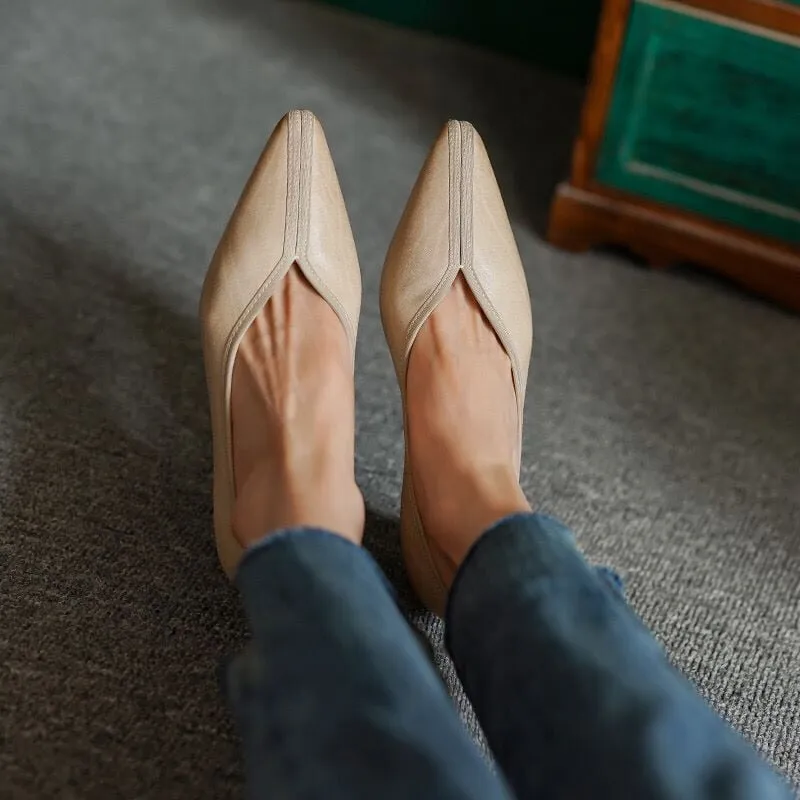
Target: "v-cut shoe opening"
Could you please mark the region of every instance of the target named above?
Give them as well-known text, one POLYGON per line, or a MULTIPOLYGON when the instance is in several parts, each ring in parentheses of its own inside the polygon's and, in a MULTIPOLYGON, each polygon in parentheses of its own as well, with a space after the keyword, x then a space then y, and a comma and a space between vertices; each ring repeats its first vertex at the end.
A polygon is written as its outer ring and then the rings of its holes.
POLYGON ((481 306, 479 301, 472 289, 463 271, 459 269, 448 288, 443 291, 439 300, 420 326, 410 347, 407 359, 406 374, 406 389, 408 384, 407 376, 410 369, 414 351, 419 341, 420 336, 427 325, 431 323, 444 304, 460 297, 464 299, 469 306, 470 313, 477 315, 482 323, 491 334, 497 346, 509 361, 509 370, 512 366, 511 359, 497 332, 481 306))

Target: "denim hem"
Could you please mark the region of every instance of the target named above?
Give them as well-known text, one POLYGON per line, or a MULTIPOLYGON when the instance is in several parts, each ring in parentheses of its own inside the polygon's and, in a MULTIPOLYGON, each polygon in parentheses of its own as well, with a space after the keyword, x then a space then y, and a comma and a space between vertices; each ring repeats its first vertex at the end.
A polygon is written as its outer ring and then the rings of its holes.
MULTIPOLYGON (((574 535, 571 530, 558 520, 550 515, 537 512, 513 513, 496 521, 478 538, 468 552, 457 572, 448 595, 445 617, 446 627, 450 627, 452 605, 466 574, 470 573, 471 567, 488 545, 490 539, 494 541, 496 532, 505 529, 510 529, 516 533, 519 530, 527 529, 529 525, 535 524, 545 530, 552 529, 555 525, 568 541, 575 545, 574 535)), ((613 568, 603 565, 589 565, 604 587, 608 588, 614 595, 624 602, 626 601, 625 586, 622 578, 613 568)), ((519 553, 515 551, 516 547, 514 543, 507 545, 510 549, 509 560, 516 563, 519 553)), ((526 533, 525 540, 529 538, 526 533)))
POLYGON ((275 547, 279 547, 289 539, 306 538, 313 540, 338 540, 359 550, 364 550, 361 546, 357 545, 340 535, 325 529, 307 526, 300 526, 293 528, 283 528, 267 534, 257 541, 246 548, 237 566, 235 580, 237 584, 243 567, 256 555, 275 547))
POLYGON ((476 557, 476 553, 479 553, 489 536, 498 529, 514 522, 523 522, 532 518, 539 517, 550 518, 544 515, 533 512, 515 512, 496 521, 480 535, 470 548, 457 571, 448 594, 445 615, 445 623, 449 625, 452 598, 456 595, 465 573, 469 571, 469 566, 476 557))

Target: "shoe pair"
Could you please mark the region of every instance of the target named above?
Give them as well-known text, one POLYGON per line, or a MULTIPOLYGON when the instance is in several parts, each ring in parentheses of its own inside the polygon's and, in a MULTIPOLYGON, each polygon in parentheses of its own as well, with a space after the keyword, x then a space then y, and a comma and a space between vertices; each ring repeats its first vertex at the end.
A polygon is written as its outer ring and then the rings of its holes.
MULTIPOLYGON (((241 339, 292 266, 296 265, 341 321, 354 355, 361 300, 361 275, 347 212, 323 129, 311 111, 293 111, 281 120, 268 142, 246 186, 217 249, 206 278, 201 301, 204 354, 212 421, 214 468, 214 522, 218 554, 224 570, 231 578, 243 553, 231 526, 235 492, 231 438, 230 396, 234 362, 241 339)), ((449 291, 460 271, 510 359, 521 435, 524 398, 532 343, 530 300, 522 265, 497 182, 481 138, 468 122, 450 121, 432 148, 416 182, 389 249, 383 271, 380 296, 382 322, 399 383, 405 415, 406 371, 410 352, 418 332, 449 291)), ((421 600, 435 613, 443 613, 447 590, 432 557, 414 497, 406 437, 406 453, 400 517, 402 550, 410 579, 421 600)))

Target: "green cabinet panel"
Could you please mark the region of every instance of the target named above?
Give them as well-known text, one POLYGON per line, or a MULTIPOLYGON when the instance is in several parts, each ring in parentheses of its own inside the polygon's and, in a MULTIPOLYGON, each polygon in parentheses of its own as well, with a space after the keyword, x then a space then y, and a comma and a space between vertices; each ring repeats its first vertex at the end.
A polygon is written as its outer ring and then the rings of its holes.
POLYGON ((800 40, 667 2, 637 0, 632 9, 594 178, 600 183, 760 233, 800 243, 800 40))

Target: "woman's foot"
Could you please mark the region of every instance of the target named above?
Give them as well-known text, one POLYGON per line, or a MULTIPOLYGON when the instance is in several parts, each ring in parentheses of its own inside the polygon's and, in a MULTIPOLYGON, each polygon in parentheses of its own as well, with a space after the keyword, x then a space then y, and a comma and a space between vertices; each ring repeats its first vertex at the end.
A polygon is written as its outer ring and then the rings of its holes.
POLYGON ((244 548, 278 529, 306 526, 330 530, 359 545, 362 539, 364 522, 364 502, 354 478, 354 389, 351 355, 345 331, 334 311, 294 265, 250 327, 240 344, 235 361, 231 391, 232 442, 236 495, 233 517, 233 534, 244 548))
POLYGON ((409 450, 413 487, 423 528, 431 543, 431 549, 444 582, 448 588, 461 562, 482 533, 494 522, 512 513, 531 511, 518 482, 519 447, 518 412, 510 360, 470 290, 462 274, 419 332, 410 355, 407 374, 407 405, 409 450))

